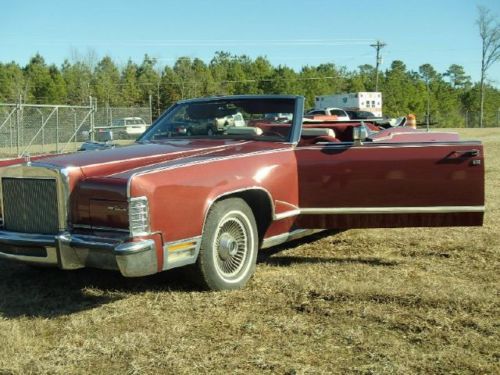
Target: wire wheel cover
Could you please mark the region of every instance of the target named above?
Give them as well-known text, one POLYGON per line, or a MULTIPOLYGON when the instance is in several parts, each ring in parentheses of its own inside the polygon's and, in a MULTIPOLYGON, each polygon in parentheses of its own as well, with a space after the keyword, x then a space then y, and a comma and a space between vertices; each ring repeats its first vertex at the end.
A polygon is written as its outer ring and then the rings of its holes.
POLYGON ((244 266, 249 252, 248 229, 242 221, 238 218, 233 216, 229 217, 227 217, 220 222, 215 236, 214 245, 215 250, 214 255, 216 258, 216 267, 221 275, 226 278, 230 278, 236 276, 244 266))

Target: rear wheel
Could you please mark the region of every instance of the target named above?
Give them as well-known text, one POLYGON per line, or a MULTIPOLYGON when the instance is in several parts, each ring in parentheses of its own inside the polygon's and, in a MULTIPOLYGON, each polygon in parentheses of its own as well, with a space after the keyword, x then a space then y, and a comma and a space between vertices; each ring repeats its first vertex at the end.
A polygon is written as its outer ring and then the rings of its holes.
POLYGON ((202 286, 212 290, 220 290, 237 289, 243 287, 255 271, 258 245, 258 236, 256 223, 252 210, 241 198, 230 198, 214 204, 209 213, 205 224, 200 251, 196 265, 202 286))

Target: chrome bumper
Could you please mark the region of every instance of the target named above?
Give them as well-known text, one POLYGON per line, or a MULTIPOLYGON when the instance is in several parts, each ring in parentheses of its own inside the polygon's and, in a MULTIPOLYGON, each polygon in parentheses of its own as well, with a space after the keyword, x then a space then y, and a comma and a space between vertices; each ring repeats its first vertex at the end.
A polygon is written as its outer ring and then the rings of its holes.
POLYGON ((4 259, 44 266, 55 266, 65 270, 69 270, 90 267, 104 269, 119 270, 124 277, 136 277, 154 274, 158 271, 158 262, 155 241, 148 239, 135 242, 125 242, 120 239, 81 235, 72 235, 68 233, 63 233, 56 235, 38 235, 0 231, 0 259, 4 259))

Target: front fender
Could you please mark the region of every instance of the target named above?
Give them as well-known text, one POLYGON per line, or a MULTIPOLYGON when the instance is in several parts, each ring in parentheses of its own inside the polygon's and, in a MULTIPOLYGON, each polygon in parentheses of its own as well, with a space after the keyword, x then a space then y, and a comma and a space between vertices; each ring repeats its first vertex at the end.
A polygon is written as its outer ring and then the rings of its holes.
POLYGON ((264 191, 270 198, 274 218, 284 207, 297 205, 298 197, 297 171, 294 153, 291 149, 280 152, 264 153, 256 155, 219 159, 206 163, 192 164, 175 168, 149 172, 133 176, 130 185, 130 196, 147 196, 150 203, 150 223, 153 231, 160 231, 167 242, 176 241, 201 235, 207 213, 214 202, 228 195, 253 189, 264 191))

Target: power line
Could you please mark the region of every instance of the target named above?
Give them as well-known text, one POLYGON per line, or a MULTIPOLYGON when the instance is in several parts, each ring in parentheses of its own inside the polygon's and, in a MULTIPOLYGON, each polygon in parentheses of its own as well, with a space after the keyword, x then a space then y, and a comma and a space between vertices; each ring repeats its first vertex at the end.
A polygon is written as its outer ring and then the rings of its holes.
MULTIPOLYGON (((288 82, 293 81, 310 81, 319 80, 334 79, 338 79, 338 77, 332 76, 323 76, 319 77, 308 77, 286 78, 270 78, 252 79, 232 80, 228 80, 211 81, 209 82, 217 84, 234 83, 242 83, 265 82, 284 81, 288 82)), ((166 81, 161 82, 161 84, 169 84, 174 85, 187 84, 191 84, 196 85, 202 81, 190 80, 180 82, 166 81)), ((141 83, 137 82, 133 85, 140 86, 155 86, 159 83, 155 82, 145 82, 141 83)), ((112 82, 107 83, 114 86, 125 86, 130 85, 130 83, 112 82)), ((4 81, 8 81, 6 78, 4 81)))
MULTIPOLYGON (((192 47, 195 46, 214 46, 218 47, 223 46, 319 46, 335 46, 364 45, 374 40, 373 39, 351 38, 335 38, 331 39, 268 39, 264 40, 250 39, 221 39, 205 40, 201 39, 172 40, 101 40, 76 41, 58 40, 31 40, 32 45, 48 45, 87 44, 91 44, 95 46, 119 45, 122 46, 175 46, 179 47, 188 46, 192 47)), ((6 39, 0 42, 0 45, 7 45, 18 44, 19 41, 6 39)))

